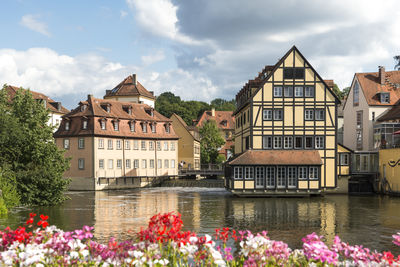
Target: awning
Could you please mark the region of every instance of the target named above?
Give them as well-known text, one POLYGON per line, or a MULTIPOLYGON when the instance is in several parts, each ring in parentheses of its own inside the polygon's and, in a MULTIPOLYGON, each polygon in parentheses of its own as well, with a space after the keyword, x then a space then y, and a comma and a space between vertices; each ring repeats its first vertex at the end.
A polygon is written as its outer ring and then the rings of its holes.
POLYGON ((395 132, 394 131, 393 135, 399 135, 400 134, 400 130, 399 130, 395 132))
POLYGON ((318 151, 316 150, 248 150, 236 158, 229 162, 229 165, 321 165, 323 164, 318 151))

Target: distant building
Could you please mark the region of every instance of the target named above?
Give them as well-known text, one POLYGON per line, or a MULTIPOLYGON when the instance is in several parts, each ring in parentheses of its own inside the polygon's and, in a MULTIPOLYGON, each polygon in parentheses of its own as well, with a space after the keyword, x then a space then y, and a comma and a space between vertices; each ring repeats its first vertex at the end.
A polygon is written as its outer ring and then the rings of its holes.
MULTIPOLYGON (((61 121, 61 117, 69 112, 69 110, 62 106, 61 102, 57 102, 45 95, 41 93, 29 90, 35 100, 43 104, 49 111, 49 116, 48 125, 56 127, 53 131, 56 131, 61 121)), ((21 90, 21 88, 20 88, 10 85, 5 88, 12 99, 16 95, 17 90, 21 90)))
POLYGON ((234 130, 234 122, 235 118, 232 111, 216 111, 214 108, 210 111, 204 111, 204 112, 196 123, 196 127, 201 128, 204 123, 210 120, 214 120, 216 122, 217 126, 220 131, 222 136, 225 140, 225 144, 220 148, 219 154, 224 155, 227 160, 232 154, 231 149, 233 143, 232 138, 234 130))
POLYGON ((136 78, 136 74, 132 74, 126 78, 112 90, 106 90, 106 94, 103 99, 108 99, 125 102, 146 104, 154 108, 155 100, 156 99, 153 92, 149 92, 136 78))
POLYGON ((400 99, 400 71, 385 71, 385 67, 379 67, 378 72, 358 73, 355 74, 344 106, 344 145, 354 150, 361 151, 372 151, 376 150, 381 146, 383 141, 385 146, 390 144, 392 131, 397 128, 396 123, 375 123, 382 115, 392 108, 400 99))
POLYGON ((189 127, 182 118, 175 113, 171 115, 170 120, 172 121, 172 125, 176 133, 179 137, 178 144, 178 162, 181 163, 183 168, 196 169, 196 170, 200 169, 200 139, 198 129, 195 127, 189 127))
POLYGON ((65 157, 71 157, 71 168, 65 172, 64 177, 72 179, 70 190, 99 190, 113 188, 124 188, 141 187, 140 181, 135 177, 152 178, 162 176, 174 176, 178 174, 178 151, 177 145, 178 137, 175 132, 171 120, 161 115, 150 106, 145 104, 129 103, 107 99, 97 99, 90 95, 87 100, 80 102, 79 106, 64 116, 60 126, 54 136, 59 147, 66 150, 65 157))
POLYGON ((227 163, 226 174, 226 188, 235 194, 242 195, 301 195, 318 194, 329 189, 335 189, 337 184, 337 107, 341 103, 328 83, 323 80, 297 48, 293 46, 275 65, 265 67, 254 80, 250 80, 239 92, 236 96, 237 108, 234 113, 235 117, 235 156, 227 163))
POLYGON ((344 142, 344 115, 343 111, 345 100, 343 100, 343 101, 338 107, 338 120, 337 124, 338 132, 338 142, 339 144, 343 144, 344 142))

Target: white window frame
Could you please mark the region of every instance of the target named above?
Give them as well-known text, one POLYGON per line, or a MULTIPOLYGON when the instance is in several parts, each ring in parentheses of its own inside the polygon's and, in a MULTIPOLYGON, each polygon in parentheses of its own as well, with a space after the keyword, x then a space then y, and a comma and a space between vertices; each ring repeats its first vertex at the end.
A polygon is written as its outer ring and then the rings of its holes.
POLYGON ((112 150, 113 150, 113 140, 112 139, 108 139, 108 144, 107 149, 112 150))
POLYGON ((149 150, 152 151, 154 150, 154 141, 149 141, 149 150))
POLYGON ((254 171, 253 167, 249 166, 245 166, 247 167, 244 167, 244 176, 245 180, 247 180, 254 179, 254 171))
POLYGON ((314 87, 312 86, 305 86, 304 91, 304 96, 307 97, 314 97, 314 87))
POLYGON ((114 130, 115 131, 119 131, 119 122, 118 121, 114 121, 113 125, 114 124, 113 126, 114 130))
POLYGON ((160 159, 157 160, 157 165, 158 169, 162 169, 162 160, 160 159))
POLYGON ((273 140, 272 136, 265 136, 261 137, 263 138, 263 149, 273 149, 273 140))
POLYGON ((292 149, 293 147, 293 137, 291 136, 284 136, 284 149, 292 149))
POLYGON ((147 147, 146 142, 147 141, 143 140, 141 142, 141 150, 145 151, 146 149, 147 151, 147 147))
POLYGON ((307 180, 308 178, 308 168, 306 167, 301 166, 299 167, 298 168, 298 173, 297 175, 299 180, 307 180))
POLYGON ((287 97, 293 97, 293 86, 284 86, 284 96, 287 97))
POLYGON ((169 167, 169 161, 170 160, 166 159, 164 161, 164 168, 168 169, 169 167))
POLYGON ((175 151, 175 142, 173 141, 171 141, 170 148, 171 151, 175 151))
POLYGON ((315 139, 315 149, 323 149, 324 147, 324 142, 325 144, 324 140, 325 140, 324 136, 315 136, 314 141, 315 139))
POLYGON ((274 114, 273 118, 275 121, 279 121, 283 120, 283 109, 274 109, 273 116, 274 114))
POLYGON ((122 148, 121 140, 116 140, 116 148, 117 150, 121 150, 122 148))
POLYGON ((83 158, 79 158, 78 161, 78 169, 80 170, 84 170, 85 168, 85 159, 83 158))
POLYGON ((305 115, 304 119, 307 121, 311 121, 314 120, 314 110, 312 109, 305 109, 304 113, 305 115))
POLYGON ((154 169, 154 163, 155 163, 154 159, 150 159, 149 163, 149 167, 152 169, 154 169))
POLYGON ((278 166, 276 170, 276 176, 277 188, 285 188, 286 186, 286 167, 280 166, 278 166))
POLYGON ((78 141, 78 149, 84 149, 85 147, 85 139, 83 138, 79 138, 78 141))
POLYGON ((315 120, 320 121, 326 120, 325 119, 325 110, 323 109, 316 109, 315 112, 315 120))
POLYGON ((143 133, 147 133, 147 124, 146 123, 142 123, 141 125, 142 127, 142 131, 143 133))
POLYGON ((276 149, 282 149, 282 136, 274 136, 273 139, 273 148, 276 149))
POLYGON ((104 169, 104 159, 99 159, 99 169, 104 169))
POLYGON ((135 123, 136 122, 132 121, 130 123, 130 130, 131 132, 135 132, 135 123))
POLYGON ((235 166, 234 169, 234 179, 243 179, 243 167, 239 166, 235 166))
POLYGON ((269 166, 268 165, 265 169, 265 173, 266 185, 267 188, 274 188, 276 184, 275 177, 275 167, 269 166))
POLYGON ((63 139, 63 145, 64 149, 69 149, 70 147, 70 139, 63 139))
POLYGON ((288 166, 286 176, 287 176, 288 188, 296 188, 297 186, 297 172, 296 174, 297 168, 293 166, 288 166))
POLYGON ((71 122, 67 121, 65 123, 65 130, 68 131, 70 130, 70 123, 71 122))
POLYGON ((171 159, 170 164, 170 168, 175 168, 175 160, 173 159, 171 159))
POLYGON ((147 169, 147 159, 142 159, 142 169, 147 169))
POLYGON ((83 120, 82 125, 82 129, 87 129, 88 125, 88 121, 87 120, 83 120))
POLYGON ((152 123, 151 126, 152 133, 156 133, 156 124, 154 123, 152 123))
POLYGON ((130 144, 131 144, 130 140, 125 140, 125 148, 126 150, 130 150, 130 144))
POLYGON ((349 166, 349 155, 346 153, 341 153, 339 154, 340 156, 340 165, 343 166, 349 166))
POLYGON ((282 97, 283 89, 283 87, 281 86, 274 86, 273 91, 274 91, 273 95, 275 96, 273 97, 282 97))
POLYGON ((319 175, 318 174, 318 167, 314 167, 312 166, 310 167, 309 168, 309 179, 312 180, 318 180, 319 176, 318 178, 319 175))
POLYGON ((133 140, 133 149, 135 150, 139 150, 139 145, 138 140, 133 140))
POLYGON ((108 169, 113 169, 113 159, 109 159, 108 162, 108 169))
POLYGON ((164 141, 164 151, 168 151, 169 150, 169 146, 168 141, 164 141))
POLYGON ((101 120, 100 122, 101 128, 101 130, 106 130, 106 121, 105 120, 101 120))
POLYGON ((101 138, 99 139, 98 140, 98 148, 100 149, 104 149, 104 140, 105 139, 101 138))
POLYGON ((125 165, 127 169, 130 169, 131 167, 131 160, 130 159, 126 159, 125 161, 125 165))
POLYGON ((117 169, 122 169, 122 159, 117 159, 117 164, 116 165, 117 169))
POLYGON ((157 151, 161 151, 162 150, 161 145, 161 141, 157 141, 157 151))
POLYGON ((295 86, 295 97, 303 97, 304 95, 303 91, 303 87, 301 86, 295 86))
POLYGON ((273 113, 272 109, 263 109, 263 120, 272 120, 273 118, 273 113))
POLYGON ((138 169, 139 167, 139 159, 134 159, 133 162, 133 167, 134 169, 138 169))

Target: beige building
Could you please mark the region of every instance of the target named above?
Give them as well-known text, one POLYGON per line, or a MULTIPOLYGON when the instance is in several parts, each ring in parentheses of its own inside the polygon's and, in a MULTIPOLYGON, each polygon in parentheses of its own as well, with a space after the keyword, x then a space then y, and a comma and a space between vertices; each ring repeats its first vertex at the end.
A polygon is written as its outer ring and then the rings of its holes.
POLYGON ((153 92, 149 92, 136 78, 136 74, 132 74, 124 79, 121 83, 111 90, 106 90, 106 94, 103 99, 108 99, 125 102, 146 104, 154 108, 155 101, 155 97, 153 92))
POLYGON ((140 177, 147 179, 163 176, 176 176, 178 172, 178 152, 177 143, 178 139, 170 120, 157 112, 150 106, 145 104, 129 103, 105 99, 97 99, 90 95, 87 100, 80 102, 79 106, 63 117, 60 127, 54 135, 58 146, 66 150, 65 157, 71 157, 71 168, 65 172, 64 177, 73 179, 70 185, 70 190, 97 190, 117 188, 129 188, 142 186, 140 177))
POLYGON ((392 140, 388 138, 393 130, 394 125, 382 123, 378 126, 376 121, 396 104, 400 98, 400 71, 390 71, 386 72, 384 67, 379 67, 379 72, 355 73, 344 108, 344 145, 353 150, 360 151, 373 151, 378 149, 381 145, 388 146, 392 140))
POLYGON ((170 118, 171 122, 176 134, 179 136, 178 145, 178 162, 183 164, 183 168, 193 169, 200 170, 200 140, 198 130, 196 127, 189 127, 182 118, 178 115, 174 113, 170 118))
POLYGON ((235 126, 235 154, 233 159, 229 161, 226 173, 226 188, 235 194, 242 195, 301 195, 318 194, 326 190, 337 188, 337 107, 340 103, 339 99, 306 59, 294 45, 275 65, 265 67, 254 80, 249 81, 239 92, 236 97, 237 108, 234 113, 236 121, 235 126))

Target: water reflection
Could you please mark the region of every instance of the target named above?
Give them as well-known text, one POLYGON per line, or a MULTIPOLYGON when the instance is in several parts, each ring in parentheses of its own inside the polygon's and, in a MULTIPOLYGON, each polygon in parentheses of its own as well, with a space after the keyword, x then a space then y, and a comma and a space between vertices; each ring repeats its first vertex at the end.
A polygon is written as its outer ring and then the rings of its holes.
POLYGON ((326 237, 327 242, 331 243, 335 235, 340 235, 344 241, 354 244, 360 244, 380 250, 390 250, 400 254, 399 249, 391 243, 391 235, 400 230, 400 198, 379 197, 331 196, 308 198, 236 198, 222 189, 192 188, 153 188, 147 189, 123 191, 81 192, 67 193, 71 199, 62 205, 55 207, 43 207, 31 209, 20 208, 11 212, 8 218, 0 219, 1 226, 10 225, 14 227, 23 223, 30 212, 42 213, 50 215, 50 222, 65 230, 77 229, 85 225, 91 225, 95 227, 95 237, 103 242, 113 236, 119 239, 127 239, 133 234, 129 231, 137 231, 146 226, 150 217, 157 213, 176 211, 181 213, 186 230, 196 231, 201 234, 213 234, 215 228, 227 226, 237 229, 248 229, 255 232, 268 229, 270 238, 285 241, 292 247, 301 247, 301 239, 307 234, 315 232, 326 237))

